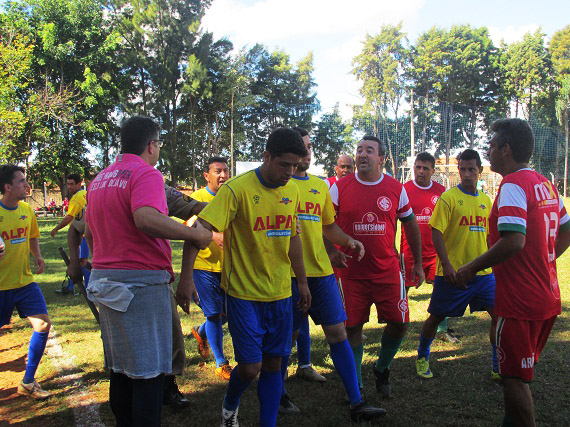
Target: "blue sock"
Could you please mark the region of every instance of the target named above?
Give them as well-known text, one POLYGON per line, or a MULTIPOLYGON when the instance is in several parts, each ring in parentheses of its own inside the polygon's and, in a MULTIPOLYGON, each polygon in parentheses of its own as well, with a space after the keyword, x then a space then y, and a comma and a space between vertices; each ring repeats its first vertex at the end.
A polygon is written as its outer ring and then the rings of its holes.
POLYGON ((281 373, 283 378, 282 391, 281 395, 285 395, 286 394, 285 385, 285 377, 287 373, 287 371, 289 360, 289 356, 284 356, 282 359, 281 373))
POLYGON ((433 342, 433 338, 428 338, 424 337, 420 332, 420 339, 418 349, 418 359, 424 357, 427 362, 429 359, 431 343, 433 342))
POLYGON ((362 401, 358 380, 356 373, 356 367, 353 354, 349 343, 347 339, 343 341, 331 344, 330 346, 331 357, 334 365, 342 380, 350 402, 350 406, 354 406, 362 401))
POLYGON ((211 316, 213 317, 208 317, 205 323, 205 328, 207 339, 213 351, 216 363, 216 367, 223 363, 227 362, 227 359, 225 358, 223 346, 223 335, 222 322, 220 316, 211 316))
POLYGON ((251 383, 251 381, 244 381, 239 377, 236 366, 232 371, 229 380, 223 405, 224 408, 229 411, 234 411, 238 408, 241 396, 247 388, 251 383))
POLYGON ((67 289, 71 291, 75 290, 74 289, 74 285, 70 277, 68 280, 68 284, 67 289))
POLYGON ((83 273, 84 279, 84 285, 86 289, 88 286, 89 281, 91 273, 91 272, 86 266, 82 266, 81 268, 83 273))
POLYGON ((302 367, 311 365, 310 359, 311 347, 311 339, 309 329, 309 323, 308 316, 305 316, 303 321, 302 319, 300 325, 299 334, 297 340, 298 366, 302 367))
POLYGON ((45 349, 48 338, 49 332, 38 332, 34 331, 29 345, 28 358, 23 381, 26 384, 32 383, 35 378, 35 374, 45 349))
POLYGON ((202 339, 207 339, 206 328, 206 322, 205 322, 199 326, 197 331, 199 335, 202 339))
POLYGON ((281 371, 275 372, 269 372, 262 369, 259 379, 257 391, 260 404, 260 427, 275 427, 276 423, 281 395, 282 385, 283 379, 281 371))
POLYGON ((363 355, 363 344, 354 347, 350 346, 353 353, 356 371, 359 387, 359 388, 363 388, 362 374, 361 370, 363 355))
POLYGON ((493 372, 499 373, 499 364, 497 354, 497 346, 494 344, 492 344, 492 358, 493 372))

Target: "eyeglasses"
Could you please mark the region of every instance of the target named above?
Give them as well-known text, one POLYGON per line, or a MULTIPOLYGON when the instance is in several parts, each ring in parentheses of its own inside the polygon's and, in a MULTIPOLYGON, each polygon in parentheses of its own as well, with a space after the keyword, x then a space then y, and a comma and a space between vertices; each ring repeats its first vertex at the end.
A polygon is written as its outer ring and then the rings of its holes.
POLYGON ((156 140, 153 140, 149 141, 149 144, 153 142, 154 142, 157 147, 159 148, 163 147, 164 143, 164 140, 160 139, 156 140))

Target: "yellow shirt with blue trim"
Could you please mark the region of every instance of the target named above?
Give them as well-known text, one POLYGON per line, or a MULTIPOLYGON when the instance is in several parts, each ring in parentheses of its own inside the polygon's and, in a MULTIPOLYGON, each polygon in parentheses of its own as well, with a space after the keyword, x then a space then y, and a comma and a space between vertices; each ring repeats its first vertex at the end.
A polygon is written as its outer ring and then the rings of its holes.
POLYGON ((70 199, 68 208, 67 215, 73 216, 75 220, 81 220, 83 217, 85 211, 85 207, 87 203, 87 191, 82 189, 75 193, 70 199))
MULTIPOLYGON (((213 241, 212 241, 206 249, 200 250, 195 260, 194 269, 195 269, 213 272, 221 272, 222 261, 223 257, 223 249, 213 241)), ((210 203, 216 195, 210 191, 208 187, 205 187, 194 192, 189 196, 197 201, 210 203)), ((196 215, 190 219, 191 222, 195 221, 196 215)))
MULTIPOLYGON (((429 223, 431 227, 440 231, 443 235, 449 261, 456 270, 482 254, 488 249, 487 242, 487 237, 489 233, 489 217, 492 205, 490 198, 482 192, 470 193, 466 191, 460 185, 444 192, 440 197, 437 202, 429 223)), ((443 270, 438 256, 436 275, 443 276, 443 270)), ((488 268, 477 273, 477 275, 484 275, 491 274, 492 270, 488 268)))
POLYGON ((291 296, 291 264, 288 255, 291 237, 296 235, 297 208, 299 201, 299 189, 291 179, 285 186, 273 187, 264 181, 258 168, 240 175, 224 183, 220 188, 215 197, 198 216, 212 225, 216 230, 224 232, 224 261, 222 267, 222 281, 221 286, 230 296, 246 300, 266 302, 280 300, 291 296))
POLYGON ((34 281, 30 266, 30 239, 35 238, 39 238, 40 234, 35 214, 29 204, 20 201, 17 207, 13 208, 9 208, 0 203, 0 234, 5 244, 5 255, 0 261, 0 290, 6 290, 19 288, 25 286, 34 281))
MULTIPOLYGON (((302 229, 300 236, 302 243, 304 264, 307 277, 323 277, 334 273, 323 242, 322 227, 333 223, 335 219, 335 213, 331 197, 326 184, 323 180, 307 173, 306 177, 293 176, 293 179, 299 188, 300 199, 297 210, 297 217, 302 229)), ((292 270, 290 274, 294 277, 292 270)))

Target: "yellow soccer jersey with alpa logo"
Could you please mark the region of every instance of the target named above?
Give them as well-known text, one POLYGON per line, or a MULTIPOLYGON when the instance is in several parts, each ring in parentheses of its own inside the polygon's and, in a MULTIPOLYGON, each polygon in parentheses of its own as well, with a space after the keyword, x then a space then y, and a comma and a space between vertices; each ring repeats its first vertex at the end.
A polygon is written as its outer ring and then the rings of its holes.
MULTIPOLYGON (((294 176, 293 179, 299 188, 300 200, 297 210, 297 217, 300 222, 302 231, 300 236, 302 243, 304 264, 307 277, 323 277, 332 274, 333 270, 323 242, 322 226, 334 223, 335 217, 335 213, 331 197, 325 182, 321 179, 307 173, 307 177, 298 177, 294 176)), ((294 277, 292 270, 290 274, 294 277)))
MULTIPOLYGON (((195 269, 213 272, 221 272, 223 252, 221 248, 213 240, 206 249, 199 251, 194 266, 195 269)), ((210 203, 214 199, 215 195, 211 194, 206 187, 193 192, 190 197, 198 201, 210 203)), ((194 221, 196 217, 195 216, 190 219, 194 221)))
POLYGON ((299 188, 290 180, 285 186, 271 188, 261 183, 259 168, 240 175, 228 181, 220 188, 215 197, 198 216, 209 223, 216 229, 224 232, 224 260, 222 268, 222 281, 221 286, 230 296, 246 300, 266 302, 280 300, 291 296, 291 266, 288 254, 291 239, 296 233, 296 211, 299 200, 299 188))
MULTIPOLYGON (((442 232, 449 260, 452 266, 457 269, 484 253, 487 249, 487 238, 489 231, 488 220, 492 205, 490 198, 481 191, 475 194, 463 192, 459 187, 454 187, 442 193, 437 202, 429 223, 430 226, 442 232)), ((443 270, 438 256, 436 275, 443 276, 443 270)), ((477 275, 484 275, 491 274, 492 270, 490 268, 478 272, 477 275)))
POLYGON ((5 256, 0 259, 0 290, 6 290, 19 288, 25 286, 34 281, 32 273, 30 269, 30 238, 39 238, 40 235, 35 214, 29 204, 20 201, 17 207, 12 209, 6 207, 0 203, 0 234, 5 244, 5 256))

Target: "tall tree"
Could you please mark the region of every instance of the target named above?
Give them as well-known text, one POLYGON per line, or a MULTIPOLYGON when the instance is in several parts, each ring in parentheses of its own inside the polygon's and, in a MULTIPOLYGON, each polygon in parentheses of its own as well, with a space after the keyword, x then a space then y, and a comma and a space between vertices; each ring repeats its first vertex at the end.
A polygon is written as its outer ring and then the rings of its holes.
POLYGON ((351 125, 343 121, 339 111, 339 107, 337 103, 332 112, 323 114, 316 124, 312 139, 313 153, 318 163, 323 165, 328 176, 333 176, 335 172, 336 161, 341 154, 346 154, 353 155, 354 149, 353 129, 351 125))

